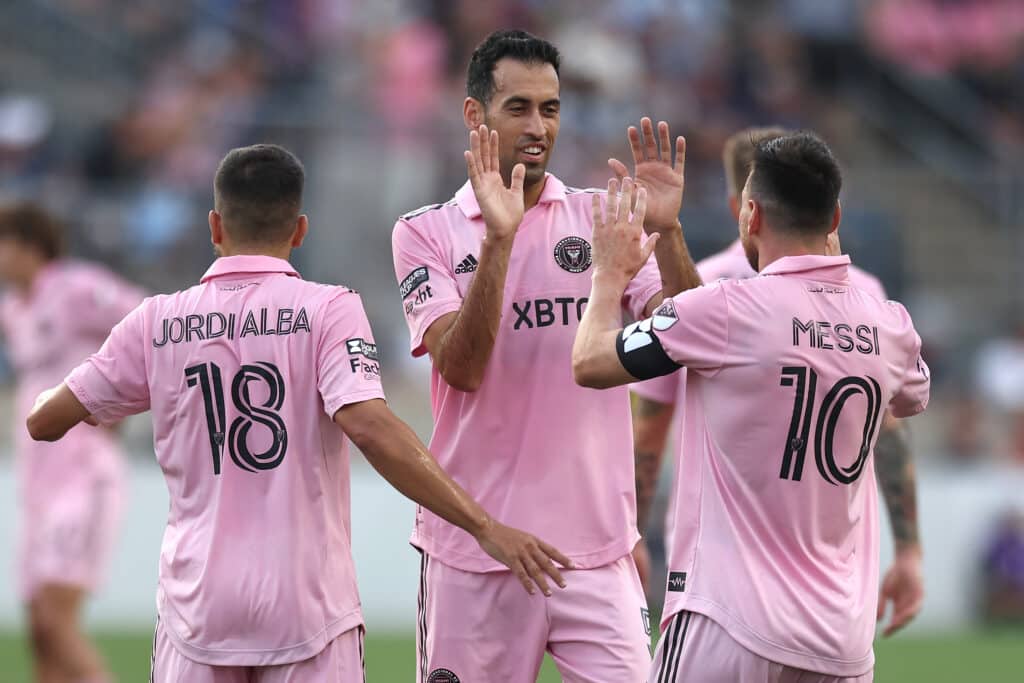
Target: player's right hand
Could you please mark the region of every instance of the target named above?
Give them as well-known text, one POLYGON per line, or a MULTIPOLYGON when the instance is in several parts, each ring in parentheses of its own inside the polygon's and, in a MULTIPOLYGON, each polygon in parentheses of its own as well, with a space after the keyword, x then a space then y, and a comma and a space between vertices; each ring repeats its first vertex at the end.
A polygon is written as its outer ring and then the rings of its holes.
POLYGON ((632 178, 627 177, 620 182, 615 177, 609 180, 604 210, 602 211, 600 195, 594 194, 592 200, 593 224, 593 253, 594 277, 611 277, 625 288, 626 283, 633 279, 650 256, 660 235, 656 233, 644 239, 643 224, 646 210, 647 190, 636 186, 632 178))
POLYGON ((470 131, 470 149, 464 152, 469 178, 486 225, 487 237, 500 240, 513 238, 525 214, 524 194, 525 164, 516 164, 512 171, 510 186, 506 187, 500 172, 497 131, 490 131, 487 126, 481 125, 478 130, 470 131))
POLYGON ((572 562, 555 548, 529 534, 514 528, 503 525, 490 519, 483 531, 479 533, 476 539, 483 550, 496 560, 509 568, 514 573, 528 593, 534 594, 536 585, 547 597, 552 594, 545 576, 549 577, 562 589, 566 585, 564 579, 553 561, 568 569, 573 567, 572 562))

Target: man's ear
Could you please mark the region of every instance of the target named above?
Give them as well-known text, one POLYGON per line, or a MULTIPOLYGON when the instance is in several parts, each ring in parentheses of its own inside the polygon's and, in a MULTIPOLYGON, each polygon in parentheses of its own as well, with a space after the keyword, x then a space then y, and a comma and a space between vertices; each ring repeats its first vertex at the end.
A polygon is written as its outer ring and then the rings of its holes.
POLYGON ((296 248, 300 247, 308 232, 308 216, 302 213, 297 219, 295 232, 293 234, 291 242, 291 247, 296 248))
POLYGON ((748 223, 748 234, 753 235, 759 235, 763 227, 763 219, 764 215, 761 205, 751 197, 747 199, 750 217, 748 223))
POLYGON ((483 103, 471 97, 467 97, 464 101, 464 122, 468 130, 477 130, 485 121, 485 109, 483 103))
POLYGON ((830 232, 837 230, 840 224, 842 215, 841 202, 837 200, 836 207, 834 213, 832 222, 832 226, 830 232))
POLYGON ((222 217, 215 209, 209 211, 208 219, 211 235, 211 243, 214 245, 221 245, 224 240, 224 233, 222 217))

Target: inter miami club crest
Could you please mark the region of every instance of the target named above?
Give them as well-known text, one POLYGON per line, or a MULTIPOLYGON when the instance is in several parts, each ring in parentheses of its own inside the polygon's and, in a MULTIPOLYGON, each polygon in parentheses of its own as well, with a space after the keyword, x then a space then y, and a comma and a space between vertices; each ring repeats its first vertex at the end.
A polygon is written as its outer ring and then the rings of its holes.
POLYGON ((429 675, 426 683, 460 683, 460 678, 450 670, 441 668, 433 670, 429 675))
POLYGON ((554 259, 561 268, 572 273, 580 273, 586 271, 592 263, 591 245, 584 239, 578 236, 568 236, 558 242, 554 249, 554 259))

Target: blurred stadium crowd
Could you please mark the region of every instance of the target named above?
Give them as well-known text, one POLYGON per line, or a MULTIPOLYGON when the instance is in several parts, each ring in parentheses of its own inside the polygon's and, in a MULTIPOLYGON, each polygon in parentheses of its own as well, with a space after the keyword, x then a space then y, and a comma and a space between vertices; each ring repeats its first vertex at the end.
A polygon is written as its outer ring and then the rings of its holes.
POLYGON ((395 217, 420 205, 446 200, 464 180, 465 131, 460 116, 467 57, 480 38, 497 26, 520 26, 553 40, 564 53, 562 129, 552 169, 574 186, 601 185, 607 179, 606 158, 626 153, 624 127, 646 113, 666 119, 689 139, 683 221, 694 255, 705 256, 732 240, 736 229, 725 208, 720 153, 724 138, 742 126, 771 124, 815 129, 831 142, 846 170, 843 241, 856 262, 879 275, 893 296, 906 302, 923 333, 936 379, 932 415, 917 440, 922 459, 967 464, 1010 462, 1024 468, 1024 297, 1021 293, 1024 211, 1024 4, 1016 0, 867 0, 832 4, 815 0, 636 0, 626 3, 526 0, 215 0, 170 3, 154 0, 9 0, 0 5, 0 197, 37 197, 72 225, 74 254, 103 261, 157 292, 185 286, 204 272, 211 254, 205 225, 214 167, 227 148, 263 140, 292 147, 307 164, 313 241, 295 257, 308 277, 347 283, 363 292, 390 370, 389 385, 425 386, 421 369, 406 362, 405 339, 391 265, 390 234, 395 217))

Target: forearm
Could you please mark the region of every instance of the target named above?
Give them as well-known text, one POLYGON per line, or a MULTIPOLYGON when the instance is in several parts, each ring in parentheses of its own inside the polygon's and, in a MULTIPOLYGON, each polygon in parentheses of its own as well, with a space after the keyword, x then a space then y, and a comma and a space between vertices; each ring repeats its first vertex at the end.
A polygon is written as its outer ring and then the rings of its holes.
POLYGON ((666 298, 674 296, 680 292, 700 286, 702 282, 683 236, 681 225, 677 222, 673 229, 662 231, 654 251, 663 284, 662 294, 666 298))
POLYGON ((345 430, 377 472, 405 496, 476 537, 492 522, 481 506, 472 499, 467 492, 446 474, 409 426, 395 416, 391 415, 382 419, 363 421, 358 428, 345 430))
POLYGON ((457 316, 454 322, 441 337, 438 351, 435 355, 434 362, 442 376, 456 388, 471 391, 479 387, 496 340, 502 316, 504 290, 513 240, 497 240, 486 238, 482 243, 478 268, 457 316))
POLYGON ((919 546, 919 533, 917 515, 916 479, 914 465, 909 444, 909 437, 906 425, 887 415, 875 447, 876 475, 888 510, 895 547, 897 551, 907 548, 915 548, 919 546))
POLYGON ((655 496, 667 438, 673 412, 673 405, 661 403, 634 394, 632 403, 637 514, 637 526, 642 532, 649 523, 650 512, 655 496))
MULTIPOLYGON (((584 386, 595 388, 604 388, 625 382, 608 383, 608 370, 621 370, 621 368, 607 367, 602 361, 606 351, 615 348, 615 336, 621 327, 621 299, 626 285, 610 278, 604 278, 595 272, 589 301, 580 322, 574 342, 572 355, 574 375, 577 382, 584 386)), ((628 375, 624 381, 629 381, 628 375)))

